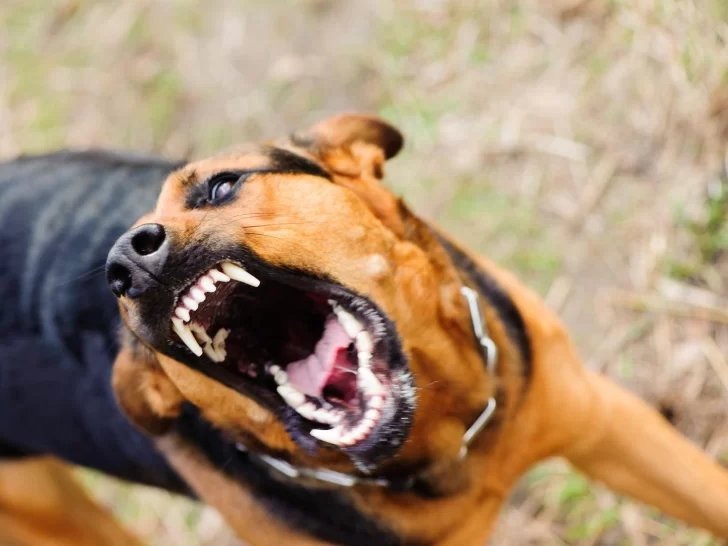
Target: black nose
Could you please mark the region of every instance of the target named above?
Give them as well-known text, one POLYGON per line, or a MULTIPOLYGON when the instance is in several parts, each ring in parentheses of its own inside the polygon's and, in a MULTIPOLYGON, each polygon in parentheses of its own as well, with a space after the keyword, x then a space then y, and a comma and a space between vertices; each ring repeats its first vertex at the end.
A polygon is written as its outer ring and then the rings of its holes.
POLYGON ((126 295, 132 298, 140 296, 153 285, 157 283, 156 279, 163 267, 169 252, 169 246, 164 227, 159 224, 145 224, 127 232, 118 239, 108 254, 106 265, 106 274, 109 285, 114 294, 118 297, 126 295))

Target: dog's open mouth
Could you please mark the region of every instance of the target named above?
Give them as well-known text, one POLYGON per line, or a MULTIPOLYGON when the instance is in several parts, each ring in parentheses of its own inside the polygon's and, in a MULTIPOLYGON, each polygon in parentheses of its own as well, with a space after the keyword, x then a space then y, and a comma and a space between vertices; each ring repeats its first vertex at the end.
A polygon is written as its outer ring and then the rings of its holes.
POLYGON ((256 271, 256 277, 239 265, 226 261, 217 264, 196 279, 178 295, 171 320, 170 341, 183 344, 199 358, 206 358, 241 379, 239 390, 244 394, 251 395, 271 408, 294 419, 298 427, 320 441, 344 448, 382 444, 381 431, 392 429, 391 422, 411 387, 411 378, 407 371, 392 365, 392 325, 368 299, 356 295, 336 284, 294 275, 269 275, 256 271))

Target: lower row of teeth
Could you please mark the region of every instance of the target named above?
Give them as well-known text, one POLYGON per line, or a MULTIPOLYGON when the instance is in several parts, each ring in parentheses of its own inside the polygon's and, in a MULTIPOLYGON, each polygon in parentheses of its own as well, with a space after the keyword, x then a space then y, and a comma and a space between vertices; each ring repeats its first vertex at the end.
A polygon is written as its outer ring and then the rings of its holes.
POLYGON ((287 373, 276 365, 270 365, 269 371, 277 384, 277 392, 289 406, 306 419, 331 426, 331 429, 313 429, 309 434, 319 440, 336 446, 350 446, 363 440, 369 435, 379 421, 384 401, 384 389, 374 373, 368 365, 359 367, 357 383, 358 389, 363 396, 366 409, 361 419, 353 426, 348 426, 343 423, 345 415, 341 410, 324 408, 318 402, 308 398, 289 383, 287 373))

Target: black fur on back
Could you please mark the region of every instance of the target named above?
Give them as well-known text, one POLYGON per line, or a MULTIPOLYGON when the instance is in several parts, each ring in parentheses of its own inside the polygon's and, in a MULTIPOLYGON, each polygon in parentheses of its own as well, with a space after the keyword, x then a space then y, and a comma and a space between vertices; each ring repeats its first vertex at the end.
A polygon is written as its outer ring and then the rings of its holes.
POLYGON ((43 156, 22 158, 0 164, 0 378, 0 457, 47 452, 125 479, 186 492, 186 488, 147 439, 128 422, 116 406, 110 382, 112 363, 118 349, 117 332, 119 321, 117 304, 104 279, 103 266, 110 246, 136 219, 153 208, 164 178, 179 164, 154 158, 101 152, 66 152, 43 156))

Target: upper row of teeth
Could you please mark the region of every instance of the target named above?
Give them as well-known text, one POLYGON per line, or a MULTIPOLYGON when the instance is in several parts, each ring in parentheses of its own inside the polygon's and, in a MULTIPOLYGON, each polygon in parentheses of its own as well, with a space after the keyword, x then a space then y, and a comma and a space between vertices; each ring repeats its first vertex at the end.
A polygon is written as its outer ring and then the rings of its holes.
POLYGON ((216 292, 216 283, 226 283, 233 280, 255 287, 260 286, 260 281, 240 266, 228 261, 220 263, 220 270, 216 265, 196 280, 190 288, 180 297, 171 320, 173 328, 185 345, 198 357, 205 352, 212 360, 219 361, 221 352, 215 348, 211 351, 207 350, 212 345, 206 343, 205 350, 201 347, 188 324, 191 319, 192 313, 198 309, 200 304, 205 301, 207 293, 216 292))

